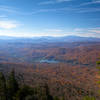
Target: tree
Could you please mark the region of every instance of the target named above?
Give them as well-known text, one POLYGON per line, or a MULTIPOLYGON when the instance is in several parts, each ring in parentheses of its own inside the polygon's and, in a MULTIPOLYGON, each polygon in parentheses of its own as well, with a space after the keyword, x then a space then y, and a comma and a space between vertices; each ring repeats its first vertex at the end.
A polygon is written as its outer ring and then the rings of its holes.
MULTIPOLYGON (((83 100, 96 100, 95 97, 91 97, 87 96, 86 97, 85 96, 83 100)), ((100 76, 100 61, 97 61, 96 63, 97 65, 98 73, 100 76)), ((98 85, 100 85, 100 79, 99 77, 98 85)), ((100 90, 99 93, 100 95, 100 90)))
POLYGON ((6 100, 6 81, 4 76, 2 72, 0 72, 0 100, 6 100))
POLYGON ((16 95, 15 100, 34 100, 34 89, 26 85, 22 85, 24 86, 22 87, 17 91, 16 95))
MULTIPOLYGON (((87 96, 86 97, 85 96, 83 100, 96 100, 95 97, 91 97, 87 96)), ((100 61, 98 61, 96 62, 97 66, 98 71, 99 69, 98 73, 100 76, 100 61)), ((100 85, 100 80, 99 78, 98 84, 100 85)), ((100 93, 99 92, 99 94, 100 94, 100 93)))
POLYGON ((60 99, 56 96, 55 98, 54 96, 54 100, 58 100, 60 99))
POLYGON ((34 100, 34 96, 33 96, 30 95, 26 97, 25 100, 34 100))
POLYGON ((86 98, 85 96, 83 100, 97 100, 93 97, 86 96, 86 98))
MULTIPOLYGON (((97 64, 98 74, 100 76, 100 65, 100 61, 97 61, 96 64, 97 64)), ((100 77, 99 78, 99 79, 97 83, 98 83, 98 84, 100 88, 100 77)), ((100 96, 100 90, 98 91, 99 93, 100 96)))
POLYGON ((53 98, 50 94, 50 93, 49 89, 48 84, 45 83, 44 86, 45 92, 44 90, 45 94, 44 96, 46 100, 53 100, 53 98))
POLYGON ((8 100, 13 100, 13 96, 14 97, 16 92, 18 91, 19 87, 17 81, 15 77, 15 72, 16 71, 12 70, 8 78, 7 82, 7 86, 8 98, 7 96, 8 100))

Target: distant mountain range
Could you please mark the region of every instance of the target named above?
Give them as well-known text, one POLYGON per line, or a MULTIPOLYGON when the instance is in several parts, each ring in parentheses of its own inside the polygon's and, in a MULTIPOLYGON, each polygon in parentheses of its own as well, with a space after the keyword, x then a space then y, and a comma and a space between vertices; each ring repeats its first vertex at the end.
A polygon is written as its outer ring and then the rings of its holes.
POLYGON ((0 40, 4 41, 15 42, 27 42, 32 43, 30 42, 35 43, 46 43, 44 42, 48 43, 59 42, 100 42, 100 38, 88 37, 73 36, 69 36, 59 37, 52 37, 48 36, 36 37, 25 38, 27 37, 23 38, 25 37, 16 37, 4 36, 0 36, 0 40))

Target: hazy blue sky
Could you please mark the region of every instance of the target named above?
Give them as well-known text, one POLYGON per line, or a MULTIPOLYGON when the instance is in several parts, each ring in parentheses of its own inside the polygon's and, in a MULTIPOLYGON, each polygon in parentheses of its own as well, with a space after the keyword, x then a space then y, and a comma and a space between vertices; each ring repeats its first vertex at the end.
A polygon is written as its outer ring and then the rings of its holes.
POLYGON ((85 36, 100 37, 100 0, 0 0, 0 35, 17 36, 29 36, 27 37, 36 36, 55 36, 74 35, 85 36))

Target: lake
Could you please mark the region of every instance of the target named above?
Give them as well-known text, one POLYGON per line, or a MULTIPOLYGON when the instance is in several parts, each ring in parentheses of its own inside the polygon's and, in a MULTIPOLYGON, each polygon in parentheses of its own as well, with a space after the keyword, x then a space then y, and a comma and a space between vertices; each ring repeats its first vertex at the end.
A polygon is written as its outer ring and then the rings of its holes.
POLYGON ((41 62, 39 63, 58 63, 60 62, 56 60, 44 59, 39 61, 41 62))

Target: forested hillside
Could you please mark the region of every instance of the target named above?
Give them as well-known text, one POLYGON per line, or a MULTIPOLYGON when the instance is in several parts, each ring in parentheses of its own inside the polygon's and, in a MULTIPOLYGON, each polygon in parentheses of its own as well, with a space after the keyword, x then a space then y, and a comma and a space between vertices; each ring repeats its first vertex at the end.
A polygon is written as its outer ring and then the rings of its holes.
MULTIPOLYGON (((98 77, 97 79, 98 70, 96 67, 96 60, 97 62, 100 56, 100 42, 70 42, 72 43, 65 42, 61 42, 62 45, 58 45, 60 44, 59 42, 55 43, 45 43, 47 42, 39 43, 33 43, 29 41, 25 42, 20 41, 14 42, 15 41, 5 42, 3 41, 0 45, 0 65, 1 79, 4 78, 1 82, 4 82, 3 88, 4 87, 3 91, 6 91, 5 96, 6 94, 6 98, 3 99, 6 100, 53 100, 84 100, 89 98, 87 97, 96 98, 96 100, 99 100, 98 89, 98 83, 97 85, 98 77), (13 72, 13 80, 15 80, 14 84, 17 86, 13 95, 9 95, 10 88, 16 86, 10 83, 12 83, 12 79, 11 72, 12 73, 11 69, 15 69, 15 72, 13 72), (48 87, 49 94, 45 92, 47 91, 45 87, 48 87), (49 95, 51 99, 49 99, 48 95, 49 95)), ((5 95, 2 92, 1 92, 1 95, 5 95)))
MULTIPOLYGON (((81 100, 85 97, 88 96, 92 96, 90 97, 94 96, 94 97, 96 96, 93 91, 88 91, 84 89, 77 87, 69 83, 65 85, 67 86, 63 88, 64 87, 58 87, 55 89, 60 90, 58 89, 62 88, 67 91, 65 92, 67 93, 62 94, 62 93, 57 96, 51 95, 51 94, 48 84, 44 82, 41 84, 36 84, 35 86, 26 85, 26 84, 19 81, 18 82, 18 77, 20 76, 17 76, 16 78, 15 73, 13 69, 9 74, 9 75, 5 77, 3 73, 1 71, 0 74, 0 100, 81 100)), ((32 84, 34 85, 34 83, 32 84)))

